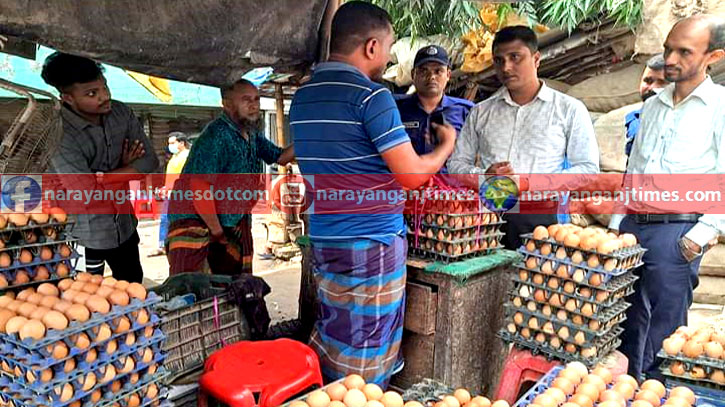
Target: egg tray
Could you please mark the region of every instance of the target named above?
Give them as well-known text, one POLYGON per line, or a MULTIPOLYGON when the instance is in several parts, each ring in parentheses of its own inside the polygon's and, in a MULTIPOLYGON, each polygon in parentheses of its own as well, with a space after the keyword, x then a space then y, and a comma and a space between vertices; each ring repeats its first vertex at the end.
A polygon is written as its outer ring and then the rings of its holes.
MULTIPOLYGON (((419 227, 417 235, 420 238, 424 238, 444 242, 450 242, 454 243, 472 241, 484 237, 497 235, 502 233, 499 226, 488 226, 474 227, 458 230, 452 230, 435 226, 424 226, 419 227)), ((415 232, 408 224, 408 235, 412 237, 416 236, 415 232)))
MULTIPOLYGON (((428 378, 426 378, 421 381, 409 387, 402 395, 403 400, 408 401, 417 401, 425 405, 440 401, 442 396, 454 394, 455 389, 435 380, 428 378)), ((477 395, 471 394, 471 398, 477 395)))
MULTIPOLYGON (((69 257, 61 257, 59 253, 54 253, 52 258, 48 260, 42 260, 35 254, 32 261, 28 263, 21 263, 15 256, 11 264, 11 265, 5 268, 0 268, 0 271, 7 275, 7 272, 15 271, 19 269, 25 269, 34 268, 41 265, 55 265, 62 262, 66 262, 77 260, 80 256, 74 247, 69 257)), ((75 262, 72 268, 75 269, 75 262)))
MULTIPOLYGON (((420 223, 421 226, 434 227, 451 231, 461 231, 473 228, 482 227, 497 227, 499 228, 507 222, 502 220, 497 215, 493 214, 491 215, 496 216, 495 220, 481 221, 479 223, 475 220, 468 224, 467 225, 465 220, 458 221, 458 219, 467 219, 463 216, 475 217, 480 215, 436 215, 444 218, 444 220, 442 224, 437 221, 430 221, 424 217, 420 223), (456 222, 462 222, 458 226, 456 222)), ((416 224, 413 222, 409 222, 411 223, 416 224)))
POLYGON ((520 297, 517 291, 509 290, 510 300, 507 304, 516 309, 521 308, 531 312, 527 306, 528 302, 532 300, 537 306, 535 311, 547 318, 558 319, 555 314, 559 311, 565 311, 568 315, 577 315, 582 317, 587 324, 591 320, 597 321, 602 325, 607 325, 622 322, 619 319, 620 315, 626 311, 631 305, 625 301, 617 301, 614 305, 607 307, 599 307, 596 312, 591 315, 584 315, 579 308, 573 311, 568 311, 564 306, 559 307, 546 303, 540 303, 531 298, 527 299, 520 297), (544 305, 548 305, 553 309, 550 317, 545 316, 542 309, 544 305), (516 298, 520 298, 522 302, 522 306, 518 307, 512 302, 516 298))
POLYGON ((62 223, 50 218, 48 223, 39 224, 32 220, 29 220, 28 224, 24 226, 16 226, 9 222, 4 229, 0 230, 0 240, 9 241, 12 234, 29 230, 34 230, 36 229, 41 230, 50 227, 55 228, 59 233, 65 231, 68 226, 72 225, 76 222, 70 218, 62 223))
POLYGON ((698 363, 685 363, 685 373, 682 375, 677 375, 671 372, 670 368, 672 361, 665 361, 660 366, 660 370, 663 375, 670 378, 674 378, 680 380, 685 380, 690 382, 703 384, 704 383, 719 389, 725 390, 725 385, 720 384, 711 380, 709 377, 715 369, 709 366, 704 366, 698 363), (690 375, 690 370, 696 366, 702 366, 707 376, 704 378, 696 378, 690 375))
MULTIPOLYGON (((113 381, 99 384, 88 390, 75 392, 71 399, 64 402, 59 400, 59 396, 52 392, 48 394, 39 395, 23 388, 13 381, 6 377, 0 378, 0 397, 14 402, 16 407, 24 406, 31 407, 42 405, 50 407, 65 407, 76 401, 81 401, 82 407, 87 407, 113 404, 127 395, 146 389, 151 384, 160 384, 168 374, 161 366, 154 374, 144 373, 142 377, 141 372, 148 368, 150 364, 126 373, 117 375, 113 381), (111 388, 112 382, 124 379, 134 373, 139 373, 139 381, 133 384, 127 381, 119 391, 113 392, 111 388), (91 394, 100 388, 103 393, 101 401, 93 404, 90 398, 91 394)), ((154 401, 145 398, 142 404, 148 405, 154 401)))
MULTIPOLYGON (((462 245, 479 243, 479 245, 485 242, 487 246, 491 241, 496 240, 498 244, 505 235, 506 234, 498 232, 499 233, 482 234, 477 237, 455 240, 440 240, 436 238, 429 238, 421 236, 416 237, 415 235, 408 234, 408 240, 415 245, 417 243, 419 249, 421 245, 427 244, 436 245, 440 243, 447 251, 448 245, 462 245)), ((435 251, 435 249, 422 248, 425 250, 430 251, 435 251)))
POLYGON ((495 248, 480 249, 476 251, 472 251, 467 253, 463 253, 459 255, 450 255, 447 253, 441 253, 424 249, 419 247, 415 247, 415 243, 409 240, 409 253, 413 255, 421 258, 435 261, 439 261, 443 263, 450 263, 460 261, 471 258, 487 255, 503 248, 500 237, 496 238, 497 244, 495 248))
POLYGON ((566 367, 562 366, 554 366, 543 376, 520 398, 511 407, 526 407, 530 404, 532 404, 534 399, 540 394, 544 392, 550 388, 552 382, 557 378, 559 374, 566 367))
POLYGON ((103 314, 93 312, 89 320, 82 323, 75 321, 71 322, 68 328, 60 331, 52 329, 48 330, 44 338, 40 340, 34 340, 27 338, 21 341, 17 334, 0 334, 0 347, 5 347, 4 343, 15 345, 17 353, 21 349, 29 352, 39 353, 43 357, 50 357, 51 355, 46 348, 49 345, 58 341, 67 339, 71 336, 86 331, 90 338, 92 333, 91 329, 103 323, 108 323, 113 330, 118 325, 112 320, 124 316, 129 316, 130 314, 143 308, 149 313, 149 317, 153 314, 152 310, 152 306, 163 299, 153 292, 148 292, 146 300, 142 301, 134 297, 127 306, 113 306, 110 312, 103 314))
POLYGON ((657 357, 667 360, 679 361, 688 364, 690 364, 711 367, 712 368, 721 370, 725 370, 725 359, 718 359, 707 357, 705 354, 697 358, 689 358, 685 356, 681 352, 677 355, 674 356, 668 355, 662 348, 657 355, 657 357))
POLYGON ((51 239, 45 235, 38 236, 38 241, 33 243, 29 243, 23 240, 22 239, 12 244, 0 248, 0 253, 10 251, 18 252, 22 249, 24 249, 63 244, 67 244, 73 248, 78 240, 64 233, 60 233, 56 239, 51 239))
MULTIPOLYGON (((150 337, 140 335, 136 335, 136 342, 130 346, 126 345, 125 342, 118 344, 118 348, 114 353, 110 355, 106 353, 105 348, 109 341, 117 339, 130 333, 136 333, 146 328, 141 328, 135 331, 130 330, 122 334, 118 334, 105 341, 97 343, 92 343, 88 349, 80 349, 76 347, 71 348, 67 357, 60 359, 50 357, 43 359, 39 359, 36 354, 34 358, 28 358, 28 355, 20 356, 19 357, 12 353, 0 355, 0 362, 4 362, 13 370, 17 367, 24 378, 26 373, 30 372, 38 378, 44 370, 53 369, 54 373, 54 377, 64 378, 73 374, 66 374, 63 370, 64 365, 69 359, 74 358, 77 363, 77 368, 82 370, 85 368, 93 369, 103 361, 107 363, 115 360, 116 356, 120 357, 127 354, 131 354, 141 349, 154 346, 160 341, 162 342, 166 338, 158 327, 150 337), (85 357, 91 349, 96 349, 97 353, 97 360, 89 364, 85 361, 85 357), (5 355, 12 355, 11 359, 5 355)), ((3 375, 9 372, 2 371, 3 375)))
POLYGON ((567 339, 559 338, 563 342, 570 343, 585 348, 601 345, 602 339, 612 332, 621 330, 619 324, 625 320, 626 316, 624 312, 618 315, 609 326, 599 330, 594 331, 583 325, 579 325, 569 321, 562 321, 553 316, 547 317, 540 313, 536 312, 532 312, 527 309, 517 308, 510 304, 504 304, 507 312, 505 321, 512 322, 519 328, 529 328, 529 330, 536 333, 541 332, 549 336, 558 336, 558 331, 563 327, 567 327, 570 333, 567 339), (523 313, 525 319, 521 325, 517 324, 513 321, 514 314, 518 312, 523 313), (579 332, 584 332, 585 342, 576 344, 574 336, 579 332), (554 333, 544 332, 543 327, 546 322, 551 322, 554 329, 554 333), (529 327, 528 323, 531 318, 536 318, 540 328, 534 329, 529 327))
POLYGON ((623 248, 608 254, 601 253, 595 250, 587 250, 577 247, 567 246, 550 238, 543 240, 533 238, 533 233, 521 234, 524 249, 530 241, 534 242, 538 253, 541 246, 546 243, 552 244, 552 253, 555 253, 558 249, 563 247, 570 258, 574 252, 578 251, 584 254, 593 255, 597 255, 602 264, 608 260, 613 260, 617 261, 618 265, 614 270, 623 269, 628 269, 635 268, 639 264, 641 265, 644 254, 647 250, 639 244, 629 247, 623 248))
POLYGON ((544 343, 539 343, 532 338, 526 339, 518 334, 511 334, 504 329, 498 331, 498 336, 506 342, 514 343, 520 347, 530 349, 534 355, 541 353, 553 358, 569 362, 574 361, 580 361, 591 369, 609 354, 620 346, 621 342, 619 336, 623 330, 619 328, 613 331, 602 341, 602 345, 597 347, 597 352, 595 357, 585 357, 580 355, 580 347, 577 347, 577 352, 571 353, 550 347, 548 341, 544 343))
POLYGON ((709 382, 705 382, 705 383, 687 379, 682 377, 673 377, 667 376, 665 380, 665 384, 667 388, 672 388, 680 386, 685 386, 690 388, 696 395, 695 407, 725 407, 725 390, 721 385, 713 384, 709 382))
MULTIPOLYGON (((551 276, 562 281, 557 289, 562 288, 564 284, 569 281, 573 282, 577 287, 585 287, 599 291, 604 291, 610 293, 610 297, 614 297, 621 298, 627 295, 626 293, 632 290, 634 284, 638 278, 632 271, 628 272, 616 277, 612 278, 598 286, 590 284, 589 280, 594 272, 589 271, 585 275, 585 279, 581 282, 577 282, 570 278, 565 278, 557 276, 555 270, 551 274, 547 274, 538 269, 534 269, 527 267, 523 261, 514 265, 517 268, 529 272, 529 279, 525 281, 520 279, 517 272, 514 277, 516 281, 528 283, 538 286, 533 280, 534 274, 539 274, 543 275, 545 279, 543 285, 552 290, 557 290, 547 285, 551 276)), ((559 264, 554 263, 553 269, 559 268, 559 264)))
POLYGON ((631 271, 632 268, 640 267, 643 263, 638 263, 631 268, 624 269, 620 268, 616 268, 610 271, 605 270, 602 264, 601 264, 596 267, 589 267, 586 260, 578 264, 573 262, 569 257, 562 259, 556 257, 554 251, 549 255, 544 255, 537 251, 535 252, 527 251, 523 246, 518 249, 519 253, 524 254, 524 262, 531 257, 535 257, 541 259, 536 262, 543 263, 543 260, 552 260, 557 266, 563 264, 585 270, 590 277, 590 272, 594 272, 602 275, 602 284, 606 283, 615 277, 621 276, 631 271))
MULTIPOLYGON (((14 291, 18 291, 29 287, 33 287, 43 283, 50 283, 57 282, 63 279, 74 277, 76 273, 75 269, 80 255, 71 256, 71 258, 58 261, 54 260, 47 263, 25 268, 31 280, 30 282, 19 284, 11 284, 3 288, 0 288, 0 293, 11 290, 14 291), (49 269, 50 275, 49 279, 33 280, 37 275, 37 267, 44 266, 49 269), (69 271, 67 276, 59 276, 57 273, 57 266, 62 263, 66 265, 69 271)), ((4 276, 8 282, 14 281, 17 273, 20 269, 4 271, 0 270, 0 274, 4 276)))
POLYGON ((613 294, 610 294, 607 300, 601 302, 596 300, 596 293, 592 293, 591 297, 586 297, 579 295, 576 291, 573 293, 568 293, 564 291, 563 287, 552 289, 545 285, 539 285, 532 282, 519 280, 517 275, 512 279, 514 283, 514 288, 520 297, 528 300, 529 299, 534 300, 534 292, 538 289, 543 290, 546 294, 547 302, 550 297, 551 299, 551 294, 558 294, 562 295, 567 299, 574 299, 578 301, 592 304, 597 306, 599 309, 611 307, 624 299, 627 296, 634 292, 634 288, 630 286, 613 294), (521 295, 520 291, 523 285, 530 289, 530 296, 528 297, 521 295))

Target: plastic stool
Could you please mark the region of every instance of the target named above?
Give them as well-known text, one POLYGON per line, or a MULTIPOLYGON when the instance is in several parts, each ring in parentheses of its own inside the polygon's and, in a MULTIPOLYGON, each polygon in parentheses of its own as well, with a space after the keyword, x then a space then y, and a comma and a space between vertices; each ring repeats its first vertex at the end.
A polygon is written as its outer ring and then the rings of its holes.
POLYGON ((272 341, 244 341, 225 347, 211 355, 206 361, 204 371, 199 381, 200 393, 209 395, 231 407, 274 407, 282 404, 287 400, 315 386, 322 387, 323 382, 317 355, 312 349, 303 343, 287 339, 280 339, 272 341), (255 395, 259 397, 257 403, 255 395))
POLYGON ((504 365, 503 373, 494 399, 501 399, 505 400, 512 405, 516 402, 523 385, 528 382, 536 382, 553 367, 563 364, 558 361, 548 361, 545 356, 538 355, 534 356, 530 351, 513 346, 508 355, 504 365))
MULTIPOLYGON (((139 199, 133 200, 133 208, 135 216, 139 219, 146 218, 156 219, 158 217, 159 213, 158 205, 153 195, 151 194, 145 199, 139 199)), ((141 181, 129 181, 129 188, 133 191, 141 191, 141 181)))

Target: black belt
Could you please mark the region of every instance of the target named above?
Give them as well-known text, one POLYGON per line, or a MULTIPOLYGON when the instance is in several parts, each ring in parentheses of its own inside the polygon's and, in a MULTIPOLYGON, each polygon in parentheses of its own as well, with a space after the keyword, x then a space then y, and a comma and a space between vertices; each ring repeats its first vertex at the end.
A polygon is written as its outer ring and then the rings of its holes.
POLYGON ((640 224, 659 223, 693 223, 697 222, 702 215, 698 214, 634 214, 633 217, 636 223, 640 224))

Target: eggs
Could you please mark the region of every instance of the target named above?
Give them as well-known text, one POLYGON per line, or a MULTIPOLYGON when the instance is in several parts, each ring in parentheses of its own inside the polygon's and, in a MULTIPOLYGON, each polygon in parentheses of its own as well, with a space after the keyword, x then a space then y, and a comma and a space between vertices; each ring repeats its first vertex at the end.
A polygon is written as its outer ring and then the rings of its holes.
MULTIPOLYGON (((326 391, 331 401, 343 401, 344 397, 347 392, 347 388, 341 383, 333 383, 327 387, 326 391)), ((382 397, 382 390, 381 395, 382 397)))
POLYGON ((690 405, 694 405, 696 401, 695 393, 690 389, 681 385, 670 390, 668 399, 674 397, 679 397, 687 401, 690 405))
POLYGON ((722 357, 724 352, 723 347, 719 342, 712 341, 705 344, 704 349, 705 354, 710 358, 718 359, 722 357))
MULTIPOLYGON (((364 407, 367 402, 365 395, 359 388, 354 387, 350 388, 346 383, 345 385, 348 390, 342 402, 348 407, 364 407)), ((360 383, 356 378, 362 379, 362 377, 358 376, 354 379, 354 383, 350 383, 356 385, 360 383)), ((344 381, 347 382, 350 376, 344 381)))
POLYGON ((30 339, 36 340, 41 339, 45 335, 46 329, 45 325, 40 321, 32 319, 24 323, 19 332, 19 336, 21 340, 30 339))
POLYGON ((692 359, 697 358, 704 353, 704 348, 703 344, 694 340, 690 340, 685 343, 682 349, 682 351, 687 357, 692 359))
POLYGON ((644 400, 650 404, 654 407, 659 407, 661 403, 661 397, 658 396, 658 394, 651 390, 642 389, 635 396, 635 400, 644 400))
POLYGON ((376 384, 371 383, 366 385, 362 388, 362 392, 366 395, 367 400, 376 400, 378 401, 382 399, 384 393, 382 389, 376 384))

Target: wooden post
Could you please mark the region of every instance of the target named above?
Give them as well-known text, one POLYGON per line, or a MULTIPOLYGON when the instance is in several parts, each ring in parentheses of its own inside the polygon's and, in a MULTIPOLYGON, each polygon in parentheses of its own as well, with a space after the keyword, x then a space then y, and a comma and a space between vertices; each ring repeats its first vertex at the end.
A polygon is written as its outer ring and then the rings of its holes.
POLYGON ((318 62, 327 62, 329 55, 329 46, 332 20, 336 11, 340 5, 340 0, 328 0, 327 7, 320 27, 318 57, 318 62))
MULTIPOLYGON (((275 84, 276 116, 276 129, 277 137, 275 141, 278 146, 284 147, 288 144, 286 138, 284 130, 285 126, 284 125, 284 97, 283 86, 280 82, 275 84)), ((282 175, 286 174, 286 168, 280 166, 280 174, 282 175)))

